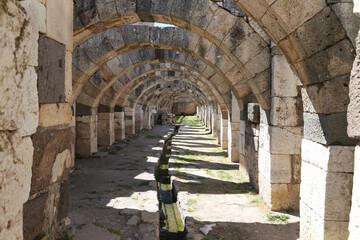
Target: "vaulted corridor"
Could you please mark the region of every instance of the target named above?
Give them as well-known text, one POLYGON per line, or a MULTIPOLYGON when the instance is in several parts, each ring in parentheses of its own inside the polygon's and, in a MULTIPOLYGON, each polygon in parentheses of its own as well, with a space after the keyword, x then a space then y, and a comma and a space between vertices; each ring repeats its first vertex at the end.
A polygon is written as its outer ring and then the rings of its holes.
MULTIPOLYGON (((270 209, 239 170, 239 164, 230 162, 227 153, 223 151, 217 141, 198 119, 192 116, 178 119, 182 123, 178 133, 173 138, 169 169, 171 177, 171 184, 175 189, 180 213, 186 227, 186 239, 271 240, 296 240, 299 236, 299 220, 298 213, 291 209, 287 212, 271 212, 270 209), (199 230, 211 224, 215 224, 206 236, 199 230), (284 219, 275 219, 280 216, 284 219)), ((145 131, 123 141, 118 142, 110 147, 102 148, 97 155, 87 158, 76 159, 75 169, 70 178, 71 189, 70 196, 69 217, 71 221, 69 233, 74 239, 85 240, 142 239, 147 240, 156 239, 161 232, 158 197, 154 173, 161 154, 165 139, 174 131, 174 127, 164 125, 155 127, 152 131, 145 131)))
POLYGON ((281 239, 318 240, 360 240, 360 18, 360 0, 24 0, 0 0, 0 240, 60 240, 98 238, 161 239, 184 238, 186 224, 189 238, 281 239), (207 235, 199 232, 204 225, 206 229, 215 228, 207 235))

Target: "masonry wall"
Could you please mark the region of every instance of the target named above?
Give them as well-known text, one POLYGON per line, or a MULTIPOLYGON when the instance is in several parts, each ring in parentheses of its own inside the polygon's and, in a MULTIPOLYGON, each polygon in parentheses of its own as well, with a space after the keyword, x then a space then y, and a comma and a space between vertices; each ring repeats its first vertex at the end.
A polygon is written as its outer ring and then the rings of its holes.
POLYGON ((30 0, 20 1, 6 0, 0 2, 0 36, 0 48, 0 94, 2 98, 0 105, 0 146, 1 152, 0 177, 0 239, 33 239, 43 231, 54 237, 58 228, 67 216, 68 191, 69 187, 67 176, 71 167, 73 146, 72 131, 69 127, 73 115, 69 102, 71 95, 72 15, 73 5, 71 0, 62 1, 50 0, 30 0))

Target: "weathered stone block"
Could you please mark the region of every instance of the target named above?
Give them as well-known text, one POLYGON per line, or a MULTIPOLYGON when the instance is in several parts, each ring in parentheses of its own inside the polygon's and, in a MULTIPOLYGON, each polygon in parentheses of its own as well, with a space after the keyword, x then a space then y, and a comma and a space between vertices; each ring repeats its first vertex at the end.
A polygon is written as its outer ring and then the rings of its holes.
POLYGON ((297 85, 299 81, 298 77, 297 76, 293 71, 290 66, 285 57, 281 55, 276 55, 272 57, 273 72, 272 83, 271 87, 272 87, 271 95, 273 96, 280 97, 297 97, 298 95, 297 85))
POLYGON ((114 122, 114 113, 99 113, 98 116, 98 144, 100 145, 107 146, 111 146, 115 141, 114 122))
POLYGON ((300 147, 303 134, 303 130, 302 127, 276 127, 271 126, 269 127, 269 131, 268 133, 260 131, 260 135, 265 134, 269 134, 270 136, 270 147, 269 152, 273 154, 300 154, 300 147))
POLYGON ((47 191, 46 193, 42 193, 35 198, 31 200, 30 200, 24 204, 23 215, 23 224, 24 240, 32 240, 39 235, 42 231, 43 223, 44 225, 45 215, 44 210, 46 206, 46 202, 48 197, 47 191))
MULTIPOLYGON (((70 128, 62 130, 51 130, 40 132, 35 133, 32 137, 34 148, 34 154, 32 170, 33 173, 32 177, 31 190, 31 194, 37 193, 45 189, 50 185, 52 177, 52 170, 54 166, 57 156, 67 150, 71 152, 72 133, 70 128)), ((63 171, 61 178, 66 178, 71 166, 67 165, 68 168, 63 171)), ((59 179, 58 175, 55 179, 59 179)))
POLYGON ((81 156, 86 157, 90 156, 94 153, 98 151, 97 137, 93 137, 95 138, 80 139, 76 139, 75 147, 76 151, 76 153, 80 155, 81 156))
POLYGON ((271 125, 282 127, 288 127, 303 126, 303 111, 301 97, 296 98, 292 97, 273 97, 271 101, 271 105, 270 120, 271 125))
POLYGON ((309 140, 327 145, 355 145, 356 141, 348 137, 346 132, 347 127, 346 112, 326 115, 324 114, 314 114, 304 112, 304 138, 309 140))
POLYGON ((348 221, 351 205, 352 174, 348 173, 329 173, 304 161, 302 162, 301 177, 301 199, 319 216, 324 220, 339 221, 348 221))
POLYGON ((48 36, 60 42, 66 46, 66 50, 72 52, 73 48, 73 1, 69 0, 57 1, 59 0, 47 0, 46 5, 47 14, 46 18, 47 28, 47 36, 48 36))
POLYGON ((68 125, 71 123, 72 119, 72 115, 73 113, 69 104, 67 103, 60 103, 58 104, 42 104, 40 105, 39 114, 39 126, 44 128, 49 127, 64 125, 68 125))
POLYGON ((354 147, 350 146, 326 146, 309 140, 303 139, 301 147, 302 151, 301 155, 303 161, 307 162, 320 168, 327 172, 336 172, 343 173, 341 172, 352 173, 354 170, 354 147))
POLYGON ((65 46, 62 44, 54 40, 44 36, 40 34, 39 39, 39 53, 38 76, 38 85, 39 103, 52 103, 65 102, 65 46))
POLYGON ((25 8, 28 18, 29 16, 30 21, 30 25, 32 29, 32 32, 30 36, 31 40, 29 41, 31 45, 30 51, 30 58, 29 65, 34 66, 38 66, 38 46, 37 41, 38 43, 39 32, 44 33, 46 33, 46 10, 45 6, 38 1, 36 0, 25 0, 27 1, 22 1, 20 2, 21 6, 25 8))
POLYGON ((320 84, 316 84, 305 86, 301 89, 302 96, 304 109, 305 112, 310 112, 314 113, 327 114, 342 112, 346 112, 349 102, 349 75, 347 74, 324 82, 320 84))

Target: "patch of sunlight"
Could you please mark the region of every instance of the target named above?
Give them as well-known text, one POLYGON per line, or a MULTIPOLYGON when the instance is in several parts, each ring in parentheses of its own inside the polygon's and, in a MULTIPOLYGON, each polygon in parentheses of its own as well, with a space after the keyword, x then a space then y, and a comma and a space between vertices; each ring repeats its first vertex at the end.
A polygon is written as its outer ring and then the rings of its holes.
POLYGON ((156 157, 152 157, 148 156, 146 162, 155 163, 159 162, 158 161, 158 158, 156 157))
POLYGON ((179 28, 177 26, 170 24, 161 23, 157 22, 154 22, 154 26, 157 27, 162 27, 162 28, 166 27, 179 28))
POLYGON ((116 209, 139 209, 138 202, 139 199, 157 199, 157 191, 153 190, 148 190, 150 191, 142 192, 133 192, 130 196, 126 197, 117 197, 110 200, 106 205, 106 207, 108 207, 116 209))
POLYGON ((134 177, 134 179, 141 180, 155 180, 154 176, 155 175, 147 172, 142 172, 144 173, 138 174, 138 175, 134 177))

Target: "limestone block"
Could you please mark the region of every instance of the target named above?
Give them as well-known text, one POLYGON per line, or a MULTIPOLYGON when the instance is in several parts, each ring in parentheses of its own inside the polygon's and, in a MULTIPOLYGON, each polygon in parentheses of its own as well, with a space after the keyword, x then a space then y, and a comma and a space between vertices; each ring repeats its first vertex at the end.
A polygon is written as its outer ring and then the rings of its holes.
MULTIPOLYGON (((33 69, 26 73, 27 69, 31 69, 28 62, 32 59, 31 53, 33 46, 38 44, 32 40, 31 31, 30 27, 27 23, 25 14, 20 6, 19 1, 1 1, 0 20, 1 24, 0 29, 0 50, 0 94, 1 98, 0 105, 0 110, 1 114, 0 121, 0 130, 12 131, 17 130, 23 127, 24 135, 33 133, 37 126, 32 124, 27 125, 27 113, 37 112, 36 108, 34 109, 29 109, 30 105, 32 108, 34 104, 29 105, 28 99, 37 96, 37 91, 29 92, 36 89, 36 75, 33 69)), ((34 106, 39 104, 37 102, 34 106)))
MULTIPOLYGON (((350 99, 350 103, 348 107, 348 112, 347 119, 349 124, 347 129, 349 136, 355 138, 359 139, 360 137, 360 128, 359 113, 357 109, 359 109, 360 107, 360 79, 360 68, 358 67, 360 63, 360 38, 357 38, 357 55, 354 62, 353 68, 351 74, 349 89, 350 93, 349 94, 350 99)), ((360 6, 356 6, 355 11, 359 10, 360 9, 356 9, 360 6)), ((355 4, 360 4, 357 2, 355 2, 355 4)))
POLYGON ((19 130, 19 134, 20 133, 24 136, 28 136, 36 132, 36 128, 38 127, 39 121, 39 108, 36 79, 37 77, 36 70, 32 67, 30 67, 25 70, 24 75, 24 82, 27 83, 27 89, 28 87, 27 94, 27 98, 24 98, 23 106, 26 111, 24 116, 26 120, 19 130))
POLYGON ((98 116, 98 144, 100 145, 107 146, 111 146, 115 141, 114 122, 114 113, 99 113, 98 116))
POLYGON ((359 145, 358 145, 355 150, 355 164, 353 181, 352 200, 352 204, 350 216, 349 231, 350 233, 349 240, 356 240, 360 234, 360 149, 359 145))
POLYGON ((272 87, 271 95, 273 96, 280 97, 297 97, 298 95, 297 84, 299 81, 298 77, 296 75, 290 67, 290 66, 286 59, 283 55, 274 55, 272 58, 273 72, 272 83, 271 87, 272 87))
POLYGON ((39 40, 39 53, 38 76, 38 81, 39 103, 52 103, 65 102, 65 46, 62 44, 50 38, 40 35, 39 40))
POLYGON ((318 167, 328 172, 337 172, 342 173, 340 172, 353 173, 354 171, 354 147, 350 146, 326 146, 309 140, 303 139, 301 147, 302 151, 301 156, 302 156, 302 160, 318 167))
POLYGON ((62 125, 68 125, 71 123, 72 119, 72 111, 70 105, 67 103, 60 103, 58 104, 42 104, 40 105, 39 114, 39 126, 44 128, 62 125))
POLYGON ((97 138, 97 115, 93 116, 77 116, 76 119, 76 138, 79 139, 97 138))
POLYGON ((293 64, 293 65, 297 72, 299 77, 304 85, 313 84, 325 81, 343 75, 350 73, 351 69, 353 65, 353 61, 355 56, 353 46, 349 40, 345 39, 328 48, 323 51, 316 54, 310 57, 303 61, 293 64))
POLYGON ((304 138, 316 142, 327 145, 355 145, 356 141, 348 137, 346 129, 347 129, 346 112, 324 115, 326 114, 314 114, 305 112, 303 116, 304 116, 304 138))
POLYGON ((341 23, 330 7, 326 7, 316 15, 310 19, 305 23, 288 36, 277 44, 288 57, 292 63, 299 61, 315 54, 335 44, 346 37, 346 34, 343 27, 341 23), (322 24, 325 22, 331 22, 331 24, 322 24), (322 39, 321 43, 318 39, 322 39))
POLYGON ((253 78, 254 77, 258 74, 262 72, 270 67, 270 49, 267 47, 260 52, 260 53, 255 56, 245 64, 245 66, 246 68, 251 70, 251 74, 253 78))
MULTIPOLYGON (((268 134, 270 135, 270 153, 275 154, 300 154, 300 146, 303 134, 302 135, 303 131, 302 127, 279 127, 271 126, 270 125, 268 134)), ((260 136, 263 134, 267 134, 266 132, 262 131, 260 131, 260 136)), ((266 137, 263 138, 266 139, 266 137)))
MULTIPOLYGON (((31 194, 37 193, 45 189, 50 185, 52 177, 52 172, 55 161, 59 153, 62 153, 67 150, 71 152, 72 134, 71 128, 67 129, 59 130, 49 130, 35 133, 32 137, 34 148, 34 154, 32 172, 31 194)), ((66 178, 70 169, 69 167, 65 172, 63 170, 62 179, 66 178)), ((67 158, 61 154, 58 159, 58 160, 63 158, 67 158)))
POLYGON ((302 220, 300 224, 300 240, 316 240, 321 239, 342 240, 347 240, 349 233, 347 230, 348 222, 346 221, 325 221, 319 216, 308 206, 302 200, 301 202, 300 209, 300 213, 302 220))
POLYGON ((301 89, 304 109, 305 112, 317 113, 328 114, 346 111, 349 103, 349 75, 348 74, 326 81, 321 84, 316 84, 305 86, 301 89))
POLYGON ((270 121, 271 125, 278 126, 284 126, 282 127, 291 126, 303 126, 303 114, 302 116, 303 111, 301 97, 296 98, 292 97, 273 97, 271 100, 271 104, 270 121))
POLYGON ((8 239, 10 235, 14 239, 23 239, 23 230, 21 226, 23 225, 23 204, 28 201, 31 183, 31 170, 33 153, 34 149, 30 137, 23 137, 18 133, 8 133, 0 132, 0 146, 1 150, 0 155, 0 180, 1 184, 0 193, 0 239, 8 239))
POLYGON ((66 46, 66 50, 72 52, 73 48, 73 1, 69 0, 60 1, 56 0, 47 0, 46 4, 47 14, 47 36, 48 36, 65 45, 66 46))
POLYGON ((348 221, 351 205, 352 175, 348 173, 329 173, 321 169, 306 162, 302 162, 301 177, 301 199, 318 215, 324 220, 339 221, 348 221))
POLYGON ((52 168, 52 176, 51 181, 52 183, 57 182, 59 178, 63 175, 64 171, 65 171, 71 167, 71 154, 69 149, 67 149, 57 155, 52 168))
POLYGON ((32 31, 30 35, 30 41, 32 45, 31 49, 30 50, 30 59, 29 64, 32 66, 38 66, 38 44, 37 44, 39 36, 39 32, 44 33, 46 33, 46 10, 45 5, 36 0, 25 0, 27 1, 22 1, 20 2, 21 6, 25 9, 27 15, 30 21, 30 24, 32 31))
POLYGON ((93 137, 95 138, 80 139, 76 139, 75 148, 76 153, 80 155, 81 156, 86 157, 90 156, 94 153, 98 151, 97 137, 93 137))
POLYGON ((344 28, 354 47, 356 47, 356 39, 359 29, 359 22, 360 24, 358 17, 352 13, 354 5, 351 0, 350 2, 343 2, 334 4, 331 6, 333 10, 339 19, 344 28))
POLYGON ((271 200, 270 204, 273 211, 285 210, 291 207, 296 210, 300 209, 299 208, 300 194, 299 196, 300 190, 300 184, 271 184, 271 200))
POLYGON ((259 123, 260 121, 260 108, 259 104, 253 103, 248 103, 247 106, 247 120, 254 123, 259 123))

